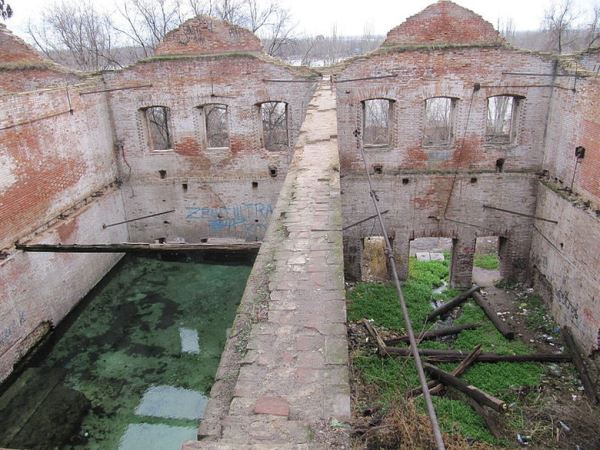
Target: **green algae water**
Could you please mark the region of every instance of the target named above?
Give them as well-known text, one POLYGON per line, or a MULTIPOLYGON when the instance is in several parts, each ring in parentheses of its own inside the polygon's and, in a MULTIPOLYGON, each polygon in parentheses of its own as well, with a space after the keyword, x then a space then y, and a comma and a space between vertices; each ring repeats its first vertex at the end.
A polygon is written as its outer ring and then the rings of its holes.
MULTIPOLYGON (((226 339, 227 329, 231 326, 251 269, 249 264, 227 265, 164 261, 155 258, 127 256, 77 312, 75 318, 57 332, 50 349, 41 361, 37 361, 35 371, 50 374, 57 370, 64 371, 63 385, 84 395, 91 407, 84 417, 79 431, 62 449, 179 450, 183 441, 195 439, 198 423, 202 416, 226 339)), ((42 441, 30 448, 47 448, 42 441)), ((42 410, 36 410, 35 415, 48 414, 42 410)))

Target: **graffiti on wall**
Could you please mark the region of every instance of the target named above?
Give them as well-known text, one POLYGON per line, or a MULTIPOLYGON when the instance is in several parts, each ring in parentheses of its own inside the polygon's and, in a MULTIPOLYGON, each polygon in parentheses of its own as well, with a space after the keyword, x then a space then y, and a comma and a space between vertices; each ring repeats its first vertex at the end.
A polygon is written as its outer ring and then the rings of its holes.
POLYGON ((220 235, 224 234, 233 235, 240 235, 249 238, 261 237, 266 230, 268 220, 274 210, 270 204, 262 203, 245 203, 242 204, 224 207, 186 207, 186 220, 197 220, 207 222, 210 234, 220 235))

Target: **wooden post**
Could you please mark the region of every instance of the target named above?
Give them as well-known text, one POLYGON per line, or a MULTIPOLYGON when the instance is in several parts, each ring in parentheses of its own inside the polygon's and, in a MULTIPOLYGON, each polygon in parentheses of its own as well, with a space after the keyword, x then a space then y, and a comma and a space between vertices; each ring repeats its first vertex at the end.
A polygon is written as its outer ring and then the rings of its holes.
POLYGON ((462 392, 475 400, 481 405, 489 406, 491 408, 499 412, 503 412, 507 410, 507 406, 505 402, 473 386, 467 384, 458 378, 429 364, 425 363, 423 366, 426 371, 435 378, 439 380, 446 385, 450 386, 462 392))
POLYGON ((480 290, 480 287, 475 285, 472 288, 456 297, 448 302, 440 306, 427 316, 427 321, 431 321, 438 316, 442 315, 450 311, 454 308, 458 306, 470 298, 474 293, 480 290))
POLYGON ((474 301, 481 307, 490 321, 494 324, 497 329, 506 339, 510 340, 514 339, 514 331, 509 328, 508 325, 499 318, 495 311, 479 292, 474 292, 473 297, 474 301))
POLYGON ((598 403, 598 398, 592 382, 580 352, 579 347, 575 341, 569 329, 566 326, 561 329, 561 333, 568 349, 573 359, 574 364, 577 369, 587 397, 594 403, 598 403))
POLYGON ((362 319, 363 324, 371 336, 375 339, 378 349, 379 354, 383 356, 388 356, 387 350, 387 346, 381 337, 375 329, 367 319, 362 319))

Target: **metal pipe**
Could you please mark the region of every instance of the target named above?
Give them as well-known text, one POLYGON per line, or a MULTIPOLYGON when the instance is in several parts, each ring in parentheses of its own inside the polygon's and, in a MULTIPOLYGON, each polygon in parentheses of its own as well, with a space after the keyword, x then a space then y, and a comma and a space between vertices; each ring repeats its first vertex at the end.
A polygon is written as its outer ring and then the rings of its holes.
POLYGON ((44 116, 26 121, 17 123, 0 128, 0 132, 1 131, 25 125, 29 125, 36 122, 56 117, 65 114, 70 113, 68 114, 73 114, 73 109, 69 109, 69 110, 59 112, 44 116))
POLYGON ((80 96, 84 95, 88 95, 98 93, 110 92, 124 90, 133 89, 137 89, 150 87, 154 86, 151 84, 144 84, 146 85, 141 85, 129 86, 114 88, 110 88, 98 90, 84 92, 80 92, 79 94, 80 96))
POLYGON ((427 380, 424 372, 416 340, 403 294, 401 288, 392 247, 383 220, 382 214, 379 209, 377 196, 373 188, 365 153, 360 143, 360 131, 356 130, 354 134, 357 138, 357 145, 362 157, 369 187, 369 192, 372 199, 381 228, 386 246, 386 254, 392 273, 393 281, 395 285, 404 319, 410 343, 410 348, 414 358, 420 382, 433 430, 434 437, 438 450, 445 450, 445 446, 442 437, 435 410, 432 402, 427 380))
POLYGON ((390 74, 392 75, 388 75, 369 77, 361 78, 349 79, 337 80, 337 79, 333 82, 337 83, 341 83, 357 81, 361 81, 372 80, 390 78, 394 78, 398 76, 397 74, 390 74))
POLYGON ((504 209, 495 207, 488 205, 483 205, 484 210, 485 209, 490 209, 499 211, 507 213, 524 217, 526 217, 551 223, 558 224, 558 221, 553 220, 544 218, 529 214, 523 213, 518 212, 504 209))
POLYGON ((124 224, 135 221, 153 217, 175 212, 175 209, 171 210, 158 213, 148 215, 131 219, 115 223, 106 225, 107 224, 103 224, 102 227, 104 229, 118 225, 124 224))
MULTIPOLYGON (((342 231, 344 231, 353 227, 361 224, 367 221, 377 217, 377 214, 375 214, 352 224, 342 228, 342 231)), ((386 214, 390 211, 388 210, 381 212, 382 216, 386 214)))

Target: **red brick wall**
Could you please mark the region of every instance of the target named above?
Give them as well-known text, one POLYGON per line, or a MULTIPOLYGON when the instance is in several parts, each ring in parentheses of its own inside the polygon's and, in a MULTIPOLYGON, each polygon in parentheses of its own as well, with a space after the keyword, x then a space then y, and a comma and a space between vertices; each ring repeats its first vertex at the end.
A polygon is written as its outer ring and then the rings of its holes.
POLYGON ((440 1, 432 4, 416 15, 409 18, 403 23, 389 32, 383 46, 398 45, 404 46, 425 45, 441 45, 445 44, 458 45, 465 45, 496 44, 503 41, 499 34, 490 23, 484 20, 481 16, 450 1, 440 1))
POLYGON ((251 240, 261 239, 288 167, 294 142, 297 138, 302 121, 316 83, 314 79, 306 78, 307 72, 266 61, 258 55, 217 56, 160 60, 138 64, 124 71, 106 76, 108 86, 152 84, 147 88, 110 93, 110 98, 117 139, 122 144, 121 163, 125 181, 124 191, 128 214, 135 216, 175 209, 169 216, 131 224, 130 232, 134 240, 152 240, 163 237, 169 240, 180 238, 192 243, 208 237, 237 238, 251 240), (262 127, 257 104, 266 101, 282 101, 288 103, 289 128, 292 145, 288 151, 268 151, 262 147, 262 127), (154 152, 148 148, 145 123, 139 109, 154 105, 170 107, 173 147, 172 151, 154 152), (230 144, 229 149, 206 149, 199 106, 213 103, 227 104, 230 144), (277 178, 270 175, 269 167, 277 167, 277 178), (162 180, 159 173, 162 169, 167 173, 162 180), (290 80, 285 82, 268 80, 290 80))
POLYGON ((106 103, 101 96, 80 96, 79 92, 98 87, 94 82, 85 86, 71 87, 68 94, 65 88, 0 96, 0 223, 0 248, 10 247, 15 241, 35 230, 75 204, 116 179, 117 169, 113 154, 112 135, 106 103))
MULTIPOLYGON (((490 211, 483 208, 485 204, 520 212, 534 213, 536 197, 536 173, 541 169, 544 149, 544 132, 553 88, 530 76, 513 76, 504 73, 543 73, 552 70, 552 61, 516 50, 475 46, 471 47, 423 50, 384 51, 352 61, 337 75, 338 137, 340 147, 342 196, 345 223, 350 224, 373 213, 361 155, 357 146, 363 141, 354 137, 354 130, 362 130, 362 101, 373 98, 393 99, 392 144, 385 148, 365 148, 370 170, 377 165, 382 166, 382 174, 374 175, 375 188, 381 200, 380 208, 391 209, 385 220, 395 237, 394 244, 402 273, 406 275, 409 243, 411 239, 430 235, 456 238, 457 263, 453 270, 453 283, 464 287, 471 284, 472 258, 477 236, 502 236, 508 239, 502 267, 505 276, 522 280, 528 277, 527 265, 532 232, 530 219, 490 211), (517 136, 514 143, 505 145, 489 144, 485 141, 487 98, 496 95, 522 96, 517 113, 517 136), (426 98, 445 96, 457 98, 453 127, 454 138, 450 145, 433 147, 423 145, 426 98), (496 173, 497 159, 505 159, 503 173, 496 173)), ((351 276, 356 274, 362 238, 379 233, 370 224, 345 231, 345 253, 351 276)))
POLYGON ((206 16, 199 16, 184 23, 179 28, 168 33, 156 49, 156 55, 194 55, 236 52, 259 52, 263 49, 260 40, 249 30, 206 16))

